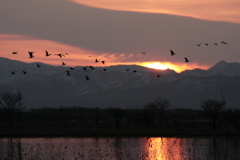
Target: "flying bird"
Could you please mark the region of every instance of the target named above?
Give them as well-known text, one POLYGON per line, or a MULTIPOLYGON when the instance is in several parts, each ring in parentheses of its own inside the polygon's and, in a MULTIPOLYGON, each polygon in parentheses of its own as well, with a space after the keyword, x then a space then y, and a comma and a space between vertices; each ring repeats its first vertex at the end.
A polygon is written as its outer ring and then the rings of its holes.
POLYGON ((23 74, 26 74, 26 71, 22 70, 23 74))
POLYGON ((101 61, 101 63, 105 64, 106 61, 101 61))
POLYGON ((29 54, 29 58, 32 58, 36 56, 33 56, 33 53, 35 52, 28 52, 29 54))
POLYGON ((87 73, 87 67, 83 67, 83 71, 84 69, 87 73))
POLYGON ((87 76, 85 76, 87 81, 88 80, 91 79, 87 76))
POLYGON ((126 71, 130 71, 130 69, 126 69, 126 71))
POLYGON ((103 71, 107 71, 108 70, 104 68, 103 71))
POLYGON ((64 62, 62 62, 62 65, 66 65, 66 63, 64 62))
POLYGON ((71 76, 69 71, 66 71, 66 75, 71 76))
POLYGON ((158 73, 157 77, 161 77, 160 73, 159 75, 158 73))
POLYGON ((15 73, 15 71, 10 71, 13 76, 15 73))
POLYGON ((223 41, 222 40, 221 44, 229 44, 227 42, 223 41))
POLYGON ((70 67, 70 70, 74 70, 74 68, 72 67, 70 67))
POLYGON ((142 52, 141 54, 146 54, 146 52, 142 52))
POLYGON ((190 60, 189 59, 185 57, 185 62, 189 62, 190 60))
POLYGON ((95 63, 99 62, 96 58, 95 63))
POLYGON ((95 68, 93 66, 89 66, 89 69, 90 67, 93 71, 95 68))
POLYGON ((216 44, 215 42, 214 45, 218 46, 217 42, 216 44))
POLYGON ((61 54, 54 54, 60 57, 61 59, 63 55, 65 58, 65 55, 64 55, 60 53, 61 54))
POLYGON ((176 55, 176 53, 172 50, 170 50, 171 54, 171 56, 176 55))
POLYGON ((37 63, 37 67, 40 67, 42 65, 38 64, 37 63))
POLYGON ((208 43, 205 43, 206 46, 208 46, 208 43))
POLYGON ((51 53, 50 55, 46 49, 45 52, 47 57, 51 55, 51 53))
POLYGON ((198 44, 197 45, 197 46, 201 46, 201 43, 200 43, 198 44))
POLYGON ((17 54, 19 52, 12 52, 12 54, 17 54))
POLYGON ((134 73, 138 71, 134 70, 133 70, 134 73))

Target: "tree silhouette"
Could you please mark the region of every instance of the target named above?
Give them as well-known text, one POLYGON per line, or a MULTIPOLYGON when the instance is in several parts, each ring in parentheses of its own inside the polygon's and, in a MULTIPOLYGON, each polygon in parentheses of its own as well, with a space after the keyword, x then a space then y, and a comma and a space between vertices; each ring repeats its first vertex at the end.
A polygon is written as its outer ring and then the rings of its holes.
POLYGON ((223 111, 224 111, 226 107, 226 103, 225 101, 221 101, 209 99, 208 99, 204 101, 203 101, 201 105, 201 107, 204 111, 206 114, 207 118, 211 121, 213 125, 213 129, 215 130, 216 128, 216 124, 222 112, 223 111))
POLYGON ((0 94, 0 106, 5 112, 8 123, 11 130, 13 129, 13 123, 15 114, 19 111, 21 111, 23 103, 20 101, 22 101, 22 97, 21 93, 13 92, 4 92, 0 94))
POLYGON ((157 114, 160 125, 163 126, 163 122, 165 118, 166 114, 166 112, 171 106, 170 100, 166 98, 164 98, 158 97, 160 98, 156 98, 153 103, 156 107, 157 109, 157 114))
POLYGON ((156 115, 157 109, 155 104, 154 103, 150 103, 144 106, 143 117, 144 122, 146 123, 148 128, 150 128, 150 127, 154 122, 156 119, 156 115))

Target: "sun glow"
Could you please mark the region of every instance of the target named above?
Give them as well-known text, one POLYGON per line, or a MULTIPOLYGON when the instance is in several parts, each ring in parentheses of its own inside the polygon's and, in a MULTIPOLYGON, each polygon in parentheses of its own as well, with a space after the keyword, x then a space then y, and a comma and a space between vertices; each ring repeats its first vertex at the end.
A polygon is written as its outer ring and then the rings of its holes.
POLYGON ((198 68, 204 69, 208 69, 210 67, 205 65, 200 65, 196 63, 190 63, 192 64, 184 63, 174 63, 174 64, 170 62, 146 62, 139 64, 139 65, 150 68, 163 70, 170 69, 171 69, 179 73, 185 70, 190 70, 198 68))
POLYGON ((181 69, 176 65, 172 64, 168 62, 145 62, 139 65, 150 68, 158 69, 162 70, 171 69, 176 70, 174 71, 179 72, 183 70, 181 69))

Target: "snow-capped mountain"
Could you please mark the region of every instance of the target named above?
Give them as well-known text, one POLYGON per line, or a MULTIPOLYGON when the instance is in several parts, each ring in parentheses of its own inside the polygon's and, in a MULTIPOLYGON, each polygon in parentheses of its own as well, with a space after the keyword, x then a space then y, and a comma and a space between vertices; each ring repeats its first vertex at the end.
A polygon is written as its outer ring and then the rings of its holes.
POLYGON ((26 63, 21 62, 4 58, 0 58, 0 92, 17 90, 21 92, 23 96, 23 101, 27 108, 44 107, 71 106, 94 107, 106 108, 107 107, 120 107, 125 108, 142 107, 157 98, 162 97, 170 99, 173 108, 191 108, 200 109, 201 102, 209 98, 219 100, 223 98, 226 100, 228 107, 234 108, 238 108, 240 103, 240 70, 239 63, 227 63, 222 61, 207 70, 196 69, 177 73, 172 70, 158 70, 132 65, 133 66, 126 65, 105 67, 105 68, 98 67, 94 69, 87 67, 87 71, 83 70, 83 66, 74 67, 73 70, 68 67, 47 65, 42 63, 38 63, 41 67, 37 67, 37 63, 26 63), (70 75, 69 77, 66 71, 69 71, 70 75), (87 75, 90 79, 86 80, 87 75), (26 70, 26 74, 22 73, 26 70), (156 77, 159 73, 160 77, 156 77), (10 73, 15 71, 15 74, 10 73))

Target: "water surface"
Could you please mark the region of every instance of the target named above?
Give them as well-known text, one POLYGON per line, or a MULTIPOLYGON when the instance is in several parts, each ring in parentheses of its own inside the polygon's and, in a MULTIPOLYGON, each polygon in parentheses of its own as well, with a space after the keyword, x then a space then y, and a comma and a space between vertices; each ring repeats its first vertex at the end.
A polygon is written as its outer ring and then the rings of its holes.
POLYGON ((123 160, 127 159, 132 160, 183 160, 203 160, 207 159, 220 160, 229 160, 240 159, 240 138, 162 138, 157 138, 11 138, 4 138, 0 139, 0 159, 27 160, 31 159, 32 160, 85 160, 123 160))

